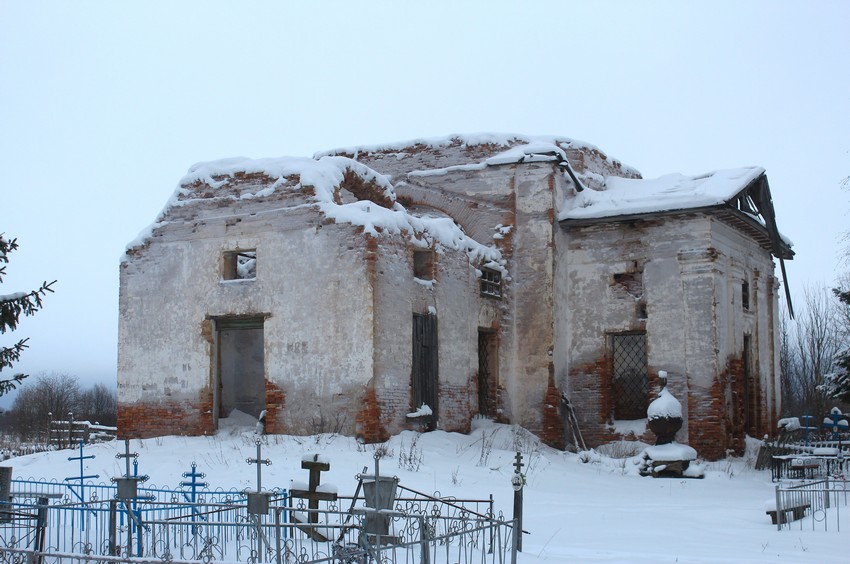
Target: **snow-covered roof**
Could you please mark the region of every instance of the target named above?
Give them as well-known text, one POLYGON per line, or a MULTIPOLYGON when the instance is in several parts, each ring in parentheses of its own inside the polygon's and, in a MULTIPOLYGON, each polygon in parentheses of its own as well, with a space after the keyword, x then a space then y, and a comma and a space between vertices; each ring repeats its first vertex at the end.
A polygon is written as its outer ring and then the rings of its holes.
POLYGON ((692 209, 722 205, 734 198, 766 171, 760 167, 747 167, 735 169, 720 170, 696 176, 688 176, 680 174, 671 174, 654 179, 635 179, 607 176, 602 190, 587 189, 579 192, 571 204, 559 214, 559 220, 597 219, 618 216, 692 209))
POLYGON ((148 227, 128 246, 128 250, 143 244, 155 230, 168 224, 172 209, 208 204, 215 200, 245 201, 271 196, 277 191, 302 192, 308 201, 324 215, 338 223, 345 223, 360 227, 373 236, 386 235, 406 235, 414 245, 429 246, 433 244, 466 252, 471 260, 500 265, 504 264, 500 251, 493 245, 485 245, 468 236, 453 219, 446 217, 419 217, 397 202, 393 186, 385 176, 352 159, 336 156, 328 156, 315 159, 292 157, 253 159, 242 157, 198 163, 192 166, 183 178, 154 224, 148 227), (341 187, 356 192, 358 184, 369 188, 353 202, 343 203, 339 194, 341 187), (247 176, 261 176, 261 181, 242 183, 237 181, 247 176))
POLYGON ((563 147, 597 149, 594 145, 563 136, 547 135, 532 136, 514 133, 503 133, 483 132, 467 134, 452 134, 444 136, 418 138, 388 143, 344 147, 315 153, 314 158, 336 155, 356 155, 387 152, 396 152, 416 147, 419 151, 425 148, 435 149, 458 145, 466 147, 488 145, 496 147, 510 147, 520 144, 546 143, 563 147))
POLYGON ((557 161, 569 154, 580 156, 582 170, 585 156, 590 156, 613 174, 634 177, 641 176, 638 171, 608 156, 592 144, 558 135, 527 135, 515 133, 474 133, 470 134, 454 134, 438 137, 420 138, 390 143, 344 147, 316 153, 313 158, 329 156, 346 156, 367 164, 373 168, 398 179, 409 174, 418 176, 437 175, 459 170, 478 170, 491 166, 521 162, 557 161))

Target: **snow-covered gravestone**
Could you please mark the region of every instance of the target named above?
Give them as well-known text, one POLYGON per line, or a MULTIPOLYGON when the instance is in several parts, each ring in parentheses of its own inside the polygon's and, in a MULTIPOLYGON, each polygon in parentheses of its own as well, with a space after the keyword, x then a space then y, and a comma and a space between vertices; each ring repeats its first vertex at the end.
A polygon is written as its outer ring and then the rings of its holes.
POLYGON ((646 448, 643 454, 645 464, 642 470, 642 474, 655 476, 666 475, 696 477, 702 477, 702 471, 697 468, 689 471, 690 462, 696 459, 697 455, 696 450, 687 445, 680 444, 675 441, 675 435, 683 425, 682 408, 680 402, 670 393, 666 386, 667 382, 667 372, 662 370, 658 374, 660 381, 661 389, 658 396, 647 408, 648 426, 656 436, 656 445, 646 448))

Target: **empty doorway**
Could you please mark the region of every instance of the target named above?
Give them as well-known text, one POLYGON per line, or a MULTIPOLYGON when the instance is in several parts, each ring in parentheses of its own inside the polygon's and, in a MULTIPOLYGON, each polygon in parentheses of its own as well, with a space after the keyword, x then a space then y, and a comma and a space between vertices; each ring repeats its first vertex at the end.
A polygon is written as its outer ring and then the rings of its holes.
POLYGON ((217 380, 214 415, 216 419, 227 418, 243 413, 257 419, 266 407, 264 359, 263 317, 216 318, 216 346, 217 380))
POLYGON ((438 418, 438 361, 437 338, 437 318, 433 315, 426 315, 413 313, 413 341, 412 380, 413 408, 417 409, 426 406, 431 409, 432 414, 429 418, 427 429, 433 429, 438 418))

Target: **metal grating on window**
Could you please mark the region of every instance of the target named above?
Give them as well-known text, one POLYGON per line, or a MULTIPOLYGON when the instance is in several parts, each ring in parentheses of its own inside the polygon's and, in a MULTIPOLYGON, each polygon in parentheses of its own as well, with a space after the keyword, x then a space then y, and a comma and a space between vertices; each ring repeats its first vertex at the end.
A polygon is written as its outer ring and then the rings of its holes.
POLYGON ((611 335, 613 366, 612 383, 614 403, 614 419, 631 420, 646 418, 648 392, 647 355, 646 335, 641 333, 611 335))
POLYGON ((479 414, 485 417, 493 416, 490 409, 490 387, 491 381, 490 358, 490 342, 492 335, 483 331, 479 331, 478 336, 478 357, 479 361, 478 384, 478 396, 479 414))
POLYGON ((502 298, 501 276, 501 272, 494 270, 485 268, 480 271, 482 272, 480 280, 480 292, 482 295, 499 298, 502 298))

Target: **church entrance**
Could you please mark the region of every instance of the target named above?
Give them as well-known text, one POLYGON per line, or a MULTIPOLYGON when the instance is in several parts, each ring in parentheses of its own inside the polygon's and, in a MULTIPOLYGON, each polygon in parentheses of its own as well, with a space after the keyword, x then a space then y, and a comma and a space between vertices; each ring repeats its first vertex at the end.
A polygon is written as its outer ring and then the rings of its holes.
POLYGON ((413 344, 412 377, 413 409, 418 409, 424 406, 428 406, 432 413, 426 427, 430 430, 434 428, 438 419, 438 361, 437 338, 437 318, 433 315, 426 315, 413 313, 413 344))
POLYGON ((219 419, 246 414, 257 419, 266 408, 264 359, 263 317, 225 317, 215 319, 216 341, 216 385, 214 389, 214 422, 217 429, 219 419))

